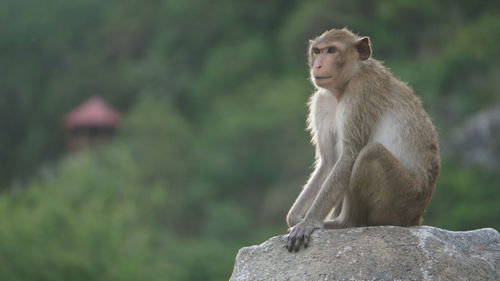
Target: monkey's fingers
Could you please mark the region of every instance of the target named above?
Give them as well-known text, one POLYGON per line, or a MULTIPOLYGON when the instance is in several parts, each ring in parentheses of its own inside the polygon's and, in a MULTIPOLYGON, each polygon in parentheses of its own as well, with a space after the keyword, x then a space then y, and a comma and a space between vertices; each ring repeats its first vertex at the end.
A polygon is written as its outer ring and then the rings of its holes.
POLYGON ((287 250, 290 252, 294 251, 295 246, 296 242, 296 238, 292 237, 290 237, 287 244, 287 250))
POLYGON ((309 235, 304 235, 303 244, 305 249, 306 248, 310 245, 309 244, 311 239, 311 234, 307 234, 309 235))
POLYGON ((305 229, 301 228, 298 233, 297 238, 296 237, 297 241, 294 250, 296 252, 298 252, 299 251, 301 246, 303 243, 304 239, 305 229))
POLYGON ((292 252, 292 249, 293 251, 296 240, 294 234, 294 230, 292 229, 288 235, 287 238, 287 242, 286 247, 289 252, 292 252))
POLYGON ((304 240, 303 245, 304 243, 304 248, 307 248, 309 245, 311 238, 313 232, 317 229, 319 228, 317 227, 312 227, 312 228, 307 230, 304 234, 304 240))

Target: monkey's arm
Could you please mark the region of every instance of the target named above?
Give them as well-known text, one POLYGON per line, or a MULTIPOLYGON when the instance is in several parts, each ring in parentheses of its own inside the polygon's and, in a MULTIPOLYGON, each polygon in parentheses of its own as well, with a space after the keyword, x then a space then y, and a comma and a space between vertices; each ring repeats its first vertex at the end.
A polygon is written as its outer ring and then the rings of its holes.
POLYGON ((368 141, 371 132, 372 124, 376 122, 377 118, 371 114, 361 114, 359 110, 353 109, 346 118, 344 126, 350 129, 343 132, 342 139, 342 148, 341 153, 333 168, 325 180, 306 215, 302 221, 290 229, 286 248, 290 251, 298 251, 301 245, 308 246, 310 236, 315 229, 322 228, 324 220, 333 207, 337 206, 343 198, 348 187, 354 164, 359 153, 368 141), (361 126, 357 124, 366 124, 366 126, 361 126))
POLYGON ((297 224, 302 221, 305 217, 307 212, 310 208, 319 191, 329 172, 332 166, 327 164, 323 161, 319 159, 317 166, 306 184, 303 188, 300 194, 293 205, 288 213, 286 220, 289 227, 291 227, 297 224))
POLYGON ((356 157, 358 153, 356 152, 349 153, 345 153, 340 157, 322 185, 320 190, 305 217, 303 220, 311 224, 322 226, 324 220, 334 206, 336 206, 342 200, 347 189, 356 157))
POLYGON ((379 118, 376 111, 371 111, 363 110, 359 106, 362 102, 366 103, 370 103, 369 97, 364 97, 352 100, 352 109, 345 116, 344 130, 341 137, 342 143, 342 148, 339 156, 333 168, 324 182, 313 203, 307 213, 303 221, 305 225, 312 225, 322 227, 324 220, 333 207, 337 206, 343 199, 349 184, 354 164, 359 154, 368 142, 374 126, 378 121, 379 118))
POLYGON ((347 154, 343 154, 338 160, 319 191, 304 219, 293 227, 290 230, 286 247, 290 251, 298 251, 302 243, 306 248, 309 242, 310 236, 314 230, 322 227, 324 220, 332 208, 338 204, 345 194, 349 181, 354 163, 356 158, 347 154))

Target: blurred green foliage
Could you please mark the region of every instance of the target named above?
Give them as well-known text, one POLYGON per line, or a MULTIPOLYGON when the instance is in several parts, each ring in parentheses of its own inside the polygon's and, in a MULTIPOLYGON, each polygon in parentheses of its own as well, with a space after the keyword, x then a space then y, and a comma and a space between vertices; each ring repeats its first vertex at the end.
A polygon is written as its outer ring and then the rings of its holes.
MULTIPOLYGON (((0 2, 0 124, 3 133, 0 142, 0 270, 0 280, 228 280, 237 249, 286 231, 284 215, 311 169, 313 153, 305 127, 307 99, 312 89, 307 79, 305 52, 307 40, 329 28, 347 26, 361 34, 371 36, 375 58, 384 60, 396 75, 413 86, 440 129, 444 152, 452 139, 454 129, 470 115, 500 101, 500 52, 500 5, 498 1, 418 1, 394 0, 372 1, 235 1, 79 0, 65 1, 5 0, 0 2), (126 115, 118 136, 111 145, 76 155, 64 155, 65 136, 62 125, 64 114, 93 94, 101 95, 126 115)), ((491 170, 459 166, 452 153, 443 155, 443 167, 436 192, 425 217, 426 224, 458 230, 486 227, 500 228, 500 177, 491 170)))

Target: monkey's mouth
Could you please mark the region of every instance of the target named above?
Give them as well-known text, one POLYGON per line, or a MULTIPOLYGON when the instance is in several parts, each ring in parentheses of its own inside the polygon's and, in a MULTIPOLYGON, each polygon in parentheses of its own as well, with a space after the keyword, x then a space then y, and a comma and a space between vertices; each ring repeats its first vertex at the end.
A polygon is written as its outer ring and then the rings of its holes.
POLYGON ((331 76, 314 76, 314 79, 317 80, 323 80, 328 79, 333 77, 331 76))

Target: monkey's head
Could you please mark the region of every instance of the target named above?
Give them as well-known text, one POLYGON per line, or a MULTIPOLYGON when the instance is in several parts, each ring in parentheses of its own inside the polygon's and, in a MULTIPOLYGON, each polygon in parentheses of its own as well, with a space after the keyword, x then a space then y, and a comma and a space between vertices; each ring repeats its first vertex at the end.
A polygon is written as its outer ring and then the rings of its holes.
POLYGON ((338 90, 344 87, 360 67, 363 62, 370 58, 371 54, 371 49, 370 42, 368 37, 358 37, 350 31, 345 29, 332 29, 326 32, 314 39, 309 41, 308 60, 310 71, 311 80, 316 87, 331 90, 338 90))

